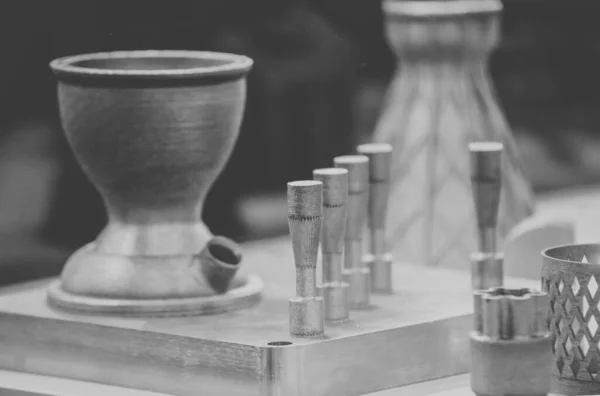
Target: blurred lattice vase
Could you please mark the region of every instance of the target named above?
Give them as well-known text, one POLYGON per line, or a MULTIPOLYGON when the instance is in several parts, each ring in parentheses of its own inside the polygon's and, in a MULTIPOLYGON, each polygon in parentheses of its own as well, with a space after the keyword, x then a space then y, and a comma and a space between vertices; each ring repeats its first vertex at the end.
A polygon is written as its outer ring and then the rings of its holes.
POLYGON ((554 356, 554 375, 551 393, 567 395, 600 395, 600 353, 599 348, 600 334, 598 330, 600 323, 600 312, 598 304, 600 300, 600 244, 579 244, 549 248, 543 252, 542 286, 550 298, 550 330, 554 336, 553 352, 554 356))
POLYGON ((476 220, 470 182, 468 143, 475 141, 498 141, 504 144, 502 190, 499 218, 499 246, 510 229, 533 212, 533 193, 521 170, 516 145, 507 122, 498 104, 487 70, 488 57, 499 41, 499 19, 503 8, 499 0, 418 1, 387 1, 383 3, 388 41, 396 52, 399 66, 390 86, 381 116, 375 131, 374 141, 391 143, 394 149, 389 213, 386 232, 390 248, 397 259, 430 266, 468 267, 469 257, 476 247, 476 220))

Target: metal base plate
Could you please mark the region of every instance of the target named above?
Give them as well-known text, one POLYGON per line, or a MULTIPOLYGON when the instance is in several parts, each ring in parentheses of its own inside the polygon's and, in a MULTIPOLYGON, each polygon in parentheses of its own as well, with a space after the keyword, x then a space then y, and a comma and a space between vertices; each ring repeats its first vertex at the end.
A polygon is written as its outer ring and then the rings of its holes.
MULTIPOLYGON (((47 284, 34 283, 24 287, 3 290, 0 299, 0 368, 177 395, 283 395, 357 395, 467 372, 469 367, 469 332, 472 326, 472 301, 469 272, 394 264, 395 295, 373 295, 369 309, 351 311, 351 320, 345 323, 326 326, 326 336, 319 338, 294 338, 289 335, 288 298, 293 297, 295 281, 291 247, 286 238, 270 244, 259 243, 245 247, 248 270, 262 278, 265 286, 261 303, 251 308, 217 315, 180 318, 131 318, 75 314, 53 309, 46 304, 47 284)), ((516 287, 536 287, 538 282, 508 279, 506 285, 516 287)))

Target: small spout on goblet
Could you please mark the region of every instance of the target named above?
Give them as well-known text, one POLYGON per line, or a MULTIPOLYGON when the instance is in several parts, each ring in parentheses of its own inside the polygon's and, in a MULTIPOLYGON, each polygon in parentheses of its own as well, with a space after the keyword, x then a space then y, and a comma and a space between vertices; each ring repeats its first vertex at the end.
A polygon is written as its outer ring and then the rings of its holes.
POLYGON ((237 272, 242 258, 241 248, 237 243, 225 237, 220 236, 216 236, 210 240, 199 256, 201 271, 210 287, 218 294, 226 293, 229 288, 230 283, 237 272))

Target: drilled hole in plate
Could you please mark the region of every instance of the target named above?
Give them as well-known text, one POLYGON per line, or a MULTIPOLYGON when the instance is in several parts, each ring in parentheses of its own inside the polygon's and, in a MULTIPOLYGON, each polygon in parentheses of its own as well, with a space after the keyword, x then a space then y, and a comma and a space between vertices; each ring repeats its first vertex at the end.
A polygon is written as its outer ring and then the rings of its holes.
POLYGON ((284 341, 276 341, 274 342, 269 342, 268 345, 273 346, 286 346, 294 344, 292 342, 284 341))

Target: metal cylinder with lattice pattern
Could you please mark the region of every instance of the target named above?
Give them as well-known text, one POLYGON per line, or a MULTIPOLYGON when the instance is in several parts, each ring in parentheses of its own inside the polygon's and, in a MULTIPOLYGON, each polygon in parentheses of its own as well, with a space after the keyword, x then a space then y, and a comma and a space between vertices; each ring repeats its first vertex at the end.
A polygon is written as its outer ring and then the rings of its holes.
POLYGON ((554 378, 552 386, 552 393, 571 395, 581 395, 600 394, 600 312, 599 308, 600 294, 600 244, 576 244, 549 248, 543 252, 542 283, 543 290, 547 292, 550 298, 550 329, 554 336, 553 350, 554 358, 554 378))

